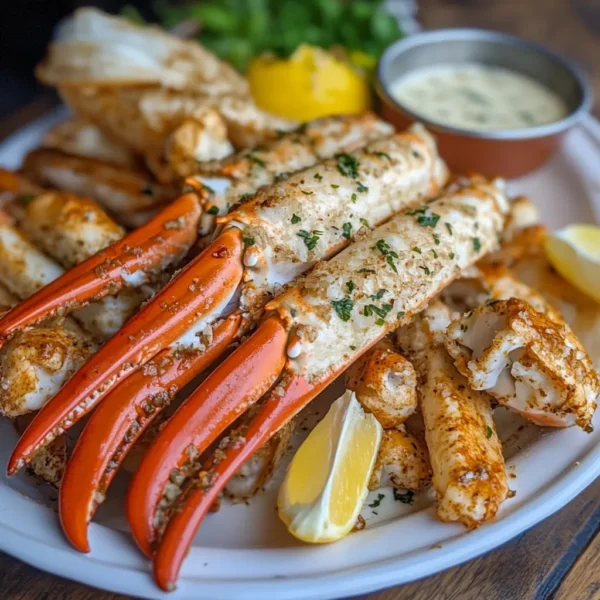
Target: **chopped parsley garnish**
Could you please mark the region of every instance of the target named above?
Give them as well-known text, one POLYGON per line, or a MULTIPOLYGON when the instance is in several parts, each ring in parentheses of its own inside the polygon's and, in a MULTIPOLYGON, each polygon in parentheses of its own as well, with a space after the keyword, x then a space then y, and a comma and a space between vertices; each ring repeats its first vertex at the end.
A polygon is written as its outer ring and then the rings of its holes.
POLYGON ((350 280, 346 284, 349 293, 352 293, 356 287, 356 286, 354 282, 350 280))
POLYGON ((251 237, 243 237, 243 241, 246 246, 253 246, 255 243, 255 239, 251 237))
POLYGON ((243 202, 249 198, 253 196, 252 195, 251 193, 245 193, 241 195, 239 199, 239 202, 243 202))
POLYGON ((323 178, 321 174, 320 173, 316 173, 314 176, 314 179, 318 180, 316 181, 321 181, 323 178))
POLYGON ((398 273, 395 263, 394 264, 393 259, 398 259, 398 254, 394 251, 393 251, 389 245, 384 239, 379 239, 376 244, 376 247, 386 259, 388 266, 396 273, 398 273))
POLYGON ((217 215, 219 211, 218 207, 216 205, 212 205, 207 211, 207 213, 213 215, 217 215))
POLYGON ((385 494, 381 494, 381 492, 374 501, 370 504, 368 506, 372 508, 378 508, 383 498, 385 498, 385 494))
POLYGON ((400 492, 394 488, 393 491, 394 500, 398 501, 405 504, 413 504, 415 492, 409 490, 404 493, 400 492))
POLYGON ((489 426, 487 426, 486 429, 486 436, 489 440, 493 434, 493 431, 491 427, 489 426))
POLYGON ((406 313, 403 311, 399 311, 397 314, 397 318, 401 319, 402 318, 404 317, 406 313))
POLYGON ((431 274, 431 272, 428 266, 422 266, 418 267, 421 268, 427 276, 431 274))
POLYGON ((367 220, 363 218, 360 218, 360 223, 366 227, 370 227, 370 226, 367 220))
POLYGON ((392 310, 393 306, 390 304, 383 304, 380 308, 373 304, 369 304, 364 306, 363 311, 363 316, 371 316, 374 314, 379 317, 376 321, 376 325, 383 325, 386 317, 388 313, 392 310))
POLYGON ((413 251, 419 254, 422 254, 422 252, 420 248, 415 246, 415 247, 412 248, 413 251))
POLYGON ((353 351, 357 350, 356 349, 356 346, 352 345, 350 345, 349 348, 353 351))
POLYGON ((357 185, 357 191, 361 193, 365 193, 368 192, 369 188, 361 183, 362 182, 358 182, 357 185))
POLYGON ((376 271, 372 269, 364 268, 362 268, 357 272, 360 273, 375 274, 376 271))
POLYGON ((440 218, 440 215, 433 213, 427 214, 428 207, 426 206, 419 209, 409 210, 405 211, 405 214, 411 216, 417 216, 417 221, 420 225, 434 228, 437 224, 440 218))
POLYGON ((473 247, 475 251, 475 252, 479 252, 481 249, 481 243, 479 238, 478 237, 474 237, 476 238, 473 238, 473 247))
POLYGON ((381 289, 375 294, 370 296, 371 299, 374 300, 380 300, 387 292, 387 290, 385 289, 381 289))
POLYGON ((356 203, 357 197, 356 193, 352 193, 351 197, 351 201, 356 203))
POLYGON ((391 163, 392 160, 389 154, 386 154, 388 153, 378 151, 373 153, 374 155, 379 157, 388 159, 391 163))
POLYGON ((301 190, 301 192, 305 195, 313 195, 313 193, 314 192, 310 191, 301 190))
POLYGON ((454 252, 450 252, 449 254, 449 258, 452 259, 454 259, 455 255, 455 253, 454 252))
POLYGON ((339 187, 339 185, 335 184, 331 184, 331 187, 334 189, 338 189, 339 187))
POLYGON ((437 245, 441 244, 440 243, 440 238, 438 236, 434 235, 433 234, 434 243, 437 245))
POLYGON ((348 239, 352 238, 351 237, 352 224, 349 222, 345 222, 343 225, 343 232, 342 234, 344 238, 348 239))
POLYGON ((300 222, 301 220, 301 218, 295 214, 294 213, 291 219, 291 223, 294 224, 296 224, 300 222))
POLYGON ((434 228, 437 224, 441 216, 435 213, 431 213, 430 215, 420 215, 417 219, 417 221, 420 225, 434 228))
POLYGON ((266 165, 264 161, 253 154, 249 153, 247 156, 247 158, 259 166, 264 168, 266 165))
POLYGON ((305 244, 309 250, 313 250, 316 246, 318 242, 319 237, 324 233, 318 230, 313 230, 312 233, 305 230, 300 230, 297 234, 297 236, 303 239, 305 244))
POLYGON ((446 228, 451 236, 452 234, 453 236, 453 229, 451 224, 447 222, 445 224, 446 228))
POLYGON ((436 259, 438 258, 438 254, 437 253, 435 250, 436 249, 431 249, 431 252, 436 259))
POLYGON ((341 153, 336 155, 337 163, 337 168, 340 173, 345 176, 354 179, 358 176, 358 171, 359 161, 353 156, 345 153, 341 153))
POLYGON ((342 321, 348 322, 351 318, 351 312, 354 306, 352 300, 347 296, 346 296, 340 300, 333 300, 331 304, 342 321))

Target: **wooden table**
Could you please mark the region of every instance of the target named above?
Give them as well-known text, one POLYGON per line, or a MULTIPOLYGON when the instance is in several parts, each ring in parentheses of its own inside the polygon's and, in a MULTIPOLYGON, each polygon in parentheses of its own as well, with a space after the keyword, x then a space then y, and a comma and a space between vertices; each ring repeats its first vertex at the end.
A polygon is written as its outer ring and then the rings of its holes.
MULTIPOLYGON (((566 507, 534 528, 501 547, 478 559, 415 583, 368 595, 366 600, 600 600, 600 479, 582 493, 566 507)), ((420 21, 426 27, 472 26, 493 28, 515 33, 545 43, 579 61, 592 76, 596 98, 600 98, 600 0, 420 0, 420 21)), ((0 555, 0 598, 7 600, 114 600, 127 598, 120 595, 102 592, 41 572, 6 555, 0 555)), ((19 112, 14 118, 0 126, 0 137, 47 109, 52 102, 52 98, 43 98, 19 112)))

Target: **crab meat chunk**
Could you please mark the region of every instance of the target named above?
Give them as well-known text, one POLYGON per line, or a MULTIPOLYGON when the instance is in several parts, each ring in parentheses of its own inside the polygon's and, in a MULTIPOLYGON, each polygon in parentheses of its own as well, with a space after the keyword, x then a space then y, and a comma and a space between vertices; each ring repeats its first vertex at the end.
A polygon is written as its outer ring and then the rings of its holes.
POLYGON ((399 353, 395 351, 390 339, 384 339, 376 345, 374 349, 362 357, 349 368, 346 377, 347 388, 355 392, 361 405, 374 415, 385 429, 393 428, 402 424, 417 409, 417 376, 413 365, 399 353))
POLYGON ((600 379, 585 349, 566 324, 555 322, 523 300, 511 298, 485 304, 452 323, 445 337, 446 348, 455 361, 456 366, 475 390, 485 390, 505 406, 539 425, 557 427, 579 426, 589 432, 600 389, 600 379))

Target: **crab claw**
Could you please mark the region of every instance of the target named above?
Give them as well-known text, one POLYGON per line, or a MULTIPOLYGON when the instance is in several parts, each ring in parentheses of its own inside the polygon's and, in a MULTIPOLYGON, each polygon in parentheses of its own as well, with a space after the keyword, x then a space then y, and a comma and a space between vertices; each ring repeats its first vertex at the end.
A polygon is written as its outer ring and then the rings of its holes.
POLYGON ((224 232, 190 263, 138 313, 133 317, 86 363, 85 368, 77 372, 40 412, 20 439, 9 461, 8 473, 13 474, 30 460, 37 450, 67 429, 96 406, 113 386, 174 342, 194 325, 200 325, 206 316, 222 312, 234 294, 242 278, 243 270, 242 258, 243 244, 240 230, 231 228, 224 232))
POLYGON ((188 553, 195 535, 205 516, 223 489, 242 465, 282 427, 317 395, 331 380, 321 381, 316 387, 302 376, 290 375, 286 382, 279 385, 268 397, 246 429, 227 436, 210 455, 203 469, 190 483, 182 500, 167 525, 154 556, 154 577, 160 588, 166 591, 173 591, 183 561, 188 553))
POLYGON ((253 403, 266 393, 279 376, 285 365, 288 334, 286 328, 277 317, 268 319, 227 359, 212 373, 178 409, 158 435, 146 453, 132 481, 127 498, 127 516, 134 538, 144 553, 150 556, 152 544, 157 537, 156 514, 167 487, 178 476, 173 470, 185 475, 189 463, 202 453, 239 416, 253 403))
POLYGON ((112 391, 93 414, 81 434, 65 471, 60 489, 59 512, 63 531, 75 548, 82 552, 90 552, 87 537, 87 525, 99 504, 103 501, 109 486, 120 465, 135 442, 180 390, 198 373, 202 371, 221 355, 236 336, 241 319, 240 313, 235 313, 215 327, 211 342, 204 351, 194 350, 173 354, 167 349, 158 354, 142 368, 135 372, 112 391))
POLYGON ((185 255, 195 240, 202 210, 196 194, 191 193, 182 196, 146 224, 68 271, 23 302, 19 304, 0 320, 0 340, 6 340, 19 331, 56 315, 64 314, 108 295, 114 295, 124 287, 137 287, 147 281, 149 273, 161 273, 167 264, 177 261, 185 255))

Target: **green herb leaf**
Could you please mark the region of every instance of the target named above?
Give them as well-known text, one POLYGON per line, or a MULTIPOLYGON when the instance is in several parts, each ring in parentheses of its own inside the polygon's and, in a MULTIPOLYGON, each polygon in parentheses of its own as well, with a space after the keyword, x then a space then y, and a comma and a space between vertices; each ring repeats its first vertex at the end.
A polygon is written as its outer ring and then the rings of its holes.
POLYGON ((322 175, 319 174, 321 173, 317 173, 314 175, 314 179, 318 181, 321 181, 323 179, 322 175))
POLYGON ((358 176, 358 172, 359 162, 355 157, 349 154, 345 153, 341 153, 336 155, 337 163, 337 168, 340 173, 345 176, 354 179, 358 176))
POLYGON ((351 312, 354 306, 352 301, 350 297, 346 296, 340 300, 333 300, 331 303, 336 312, 341 320, 345 322, 349 321, 351 318, 351 312))
POLYGON ((364 193, 368 192, 368 187, 364 185, 360 182, 358 182, 357 185, 357 191, 360 193, 364 193))
POLYGON ((246 246, 253 246, 255 243, 255 239, 251 237, 243 237, 243 241, 246 246))
POLYGON ((385 494, 381 494, 381 492, 374 501, 370 504, 368 506, 372 508, 378 508, 383 498, 385 498, 385 494))
POLYGON ((417 221, 420 225, 434 228, 437 224, 441 216, 435 213, 432 213, 428 215, 421 215, 417 217, 417 221))
POLYGON ((300 230, 297 234, 297 236, 303 239, 306 246, 311 252, 317 245, 319 237, 324 233, 318 230, 314 230, 310 233, 304 230, 300 230))
POLYGON ((345 222, 343 225, 343 232, 342 234, 344 238, 348 239, 352 238, 351 237, 352 224, 349 222, 345 222))
POLYGON ((481 248, 481 242, 479 238, 478 237, 474 237, 476 238, 473 238, 473 247, 475 252, 480 252, 481 248))
POLYGON ((301 218, 295 214, 294 213, 291 219, 291 223, 294 224, 296 224, 300 222, 301 220, 301 218))
POLYGON ((493 431, 491 427, 489 426, 487 426, 486 429, 486 436, 489 440, 493 434, 493 431))
POLYGON ((212 205, 207 211, 207 213, 213 215, 217 215, 219 211, 218 207, 216 205, 212 205))
POLYGON ((346 284, 349 293, 352 293, 356 287, 356 286, 354 282, 350 280, 346 284))
POLYGON ((249 153, 248 155, 247 153, 247 158, 259 166, 265 168, 266 165, 264 161, 253 154, 249 153))

